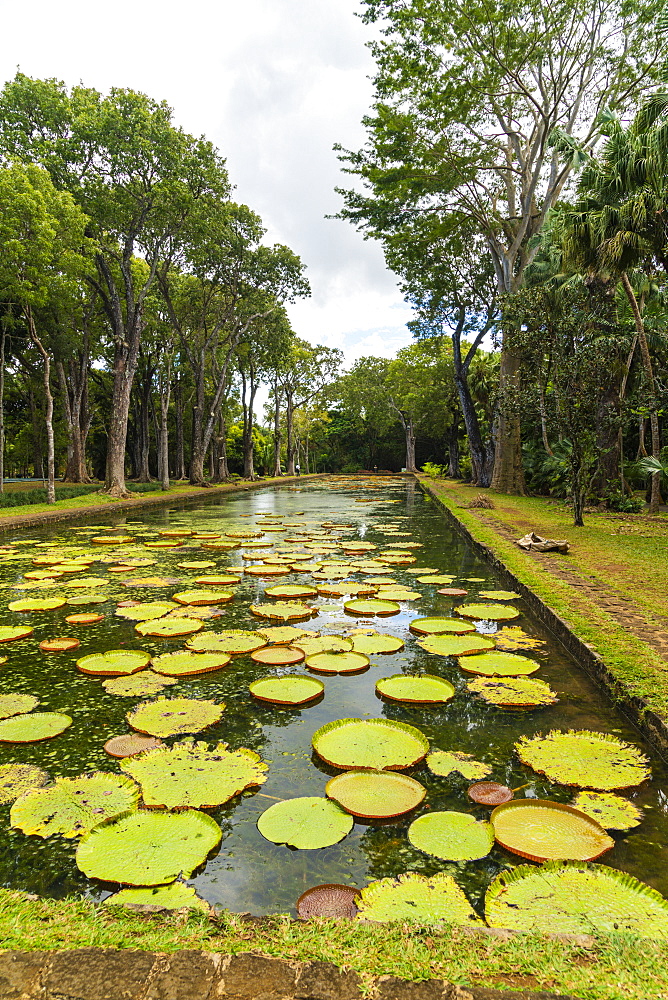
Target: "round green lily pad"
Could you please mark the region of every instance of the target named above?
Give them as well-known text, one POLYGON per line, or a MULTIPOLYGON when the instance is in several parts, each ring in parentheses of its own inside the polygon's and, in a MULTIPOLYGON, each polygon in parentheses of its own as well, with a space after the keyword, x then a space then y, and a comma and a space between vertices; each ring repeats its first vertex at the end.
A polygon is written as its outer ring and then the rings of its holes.
POLYGON ((204 632, 189 639, 186 644, 187 648, 199 652, 211 652, 228 653, 232 655, 253 652, 265 646, 267 641, 260 632, 237 629, 230 629, 218 633, 210 632, 204 632))
POLYGON ((361 672, 367 669, 370 663, 368 656, 359 652, 345 651, 328 651, 312 654, 307 657, 305 663, 308 668, 317 672, 328 674, 345 674, 361 672))
POLYGON ((282 599, 301 600, 316 597, 318 592, 316 588, 304 585, 291 584, 285 585, 276 585, 265 589, 265 593, 269 598, 276 599, 282 599))
POLYGON ((4 694, 0 695, 0 720, 5 719, 20 714, 31 712, 39 703, 39 699, 32 695, 22 694, 4 694))
POLYGON ((405 588, 395 587, 386 589, 379 589, 376 595, 377 599, 387 600, 396 602, 409 601, 414 601, 422 598, 423 595, 419 592, 405 588))
POLYGON ((86 876, 106 881, 141 886, 160 885, 174 880, 180 876, 189 877, 223 838, 220 828, 213 818, 204 813, 194 810, 172 813, 149 810, 142 810, 114 822, 98 826, 82 838, 76 853, 76 864, 86 876))
POLYGON ((313 617, 316 612, 314 609, 298 602, 287 602, 268 603, 261 605, 250 605, 249 609, 252 614, 261 617, 276 620, 286 621, 301 620, 313 617))
POLYGON ((0 765, 0 803, 12 802, 28 790, 43 786, 50 780, 48 774, 40 768, 30 764, 16 763, 0 765))
POLYGON ((253 682, 248 686, 252 695, 260 700, 276 704, 293 705, 300 705, 305 704, 319 697, 324 692, 324 685, 322 681, 307 675, 285 675, 281 677, 266 677, 253 682))
POLYGON ((231 656, 225 653, 202 653, 185 650, 167 653, 154 657, 151 662, 152 668, 156 673, 175 677, 188 676, 212 672, 223 668, 230 662, 231 656))
POLYGON ((478 620, 490 620, 494 621, 509 620, 519 617, 520 613, 516 608, 501 604, 472 604, 470 605, 461 605, 457 607, 457 613, 465 617, 478 620))
POLYGON ((254 634, 260 635, 268 642, 275 644, 291 644, 295 645, 303 638, 312 638, 317 636, 316 632, 304 629, 298 626, 289 626, 273 626, 265 628, 258 628, 254 634))
POLYGON ((401 609, 399 604, 393 601, 370 598, 371 599, 364 599, 348 601, 344 603, 344 610, 351 614, 363 616, 390 616, 399 613, 401 609))
POLYGON ((443 656, 468 657, 494 649, 494 641, 475 632, 469 635, 450 635, 446 634, 434 635, 419 641, 418 645, 427 652, 443 656))
POLYGON ((304 654, 302 650, 296 647, 274 644, 275 645, 266 646, 250 654, 253 661, 262 664, 276 666, 286 666, 293 665, 300 663, 304 660, 304 654))
POLYGON ((423 876, 415 872, 408 872, 395 878, 387 878, 371 883, 362 889, 356 903, 358 910, 358 919, 376 922, 405 921, 427 925, 439 922, 451 924, 478 925, 482 923, 463 892, 451 876, 443 872, 430 877, 423 876))
POLYGON ((479 592, 479 596, 485 600, 495 600, 506 601, 520 598, 521 595, 515 592, 502 590, 484 590, 479 592))
POLYGON ((320 728, 312 736, 313 749, 327 763, 343 770, 358 768, 370 768, 380 770, 401 770, 414 765, 424 758, 429 751, 428 739, 416 727, 386 719, 372 719, 366 720, 350 718, 331 721, 320 728))
POLYGON ((73 778, 56 777, 55 784, 47 788, 39 788, 28 791, 15 802, 10 813, 10 825, 28 835, 46 838, 59 833, 66 838, 73 838, 88 832, 100 823, 132 812, 137 809, 139 790, 134 782, 120 775, 97 772, 73 778))
POLYGON ((66 602, 67 606, 81 606, 101 604, 106 602, 106 598, 100 595, 79 595, 68 598, 66 602))
POLYGON ((131 675, 145 668, 150 662, 150 654, 140 650, 111 650, 104 653, 92 654, 81 658, 76 661, 77 668, 82 672, 90 675, 111 677, 131 675))
POLYGON ((571 804, 577 809, 596 820, 604 829, 609 830, 627 831, 639 825, 644 817, 643 811, 627 799, 609 792, 580 791, 571 804))
POLYGON ((0 626, 0 643, 18 640, 29 637, 34 631, 32 627, 28 626, 0 626))
POLYGON ((151 670, 145 670, 140 673, 127 676, 114 677, 103 682, 103 687, 107 693, 122 697, 144 697, 153 695, 158 693, 166 687, 177 683, 177 679, 156 674, 151 670))
POLYGON ((378 633, 351 635, 353 651, 363 653, 368 656, 380 654, 388 654, 398 652, 404 648, 404 644, 401 639, 391 635, 378 633))
POLYGON ((140 735, 137 733, 130 733, 111 737, 104 745, 104 751, 111 756, 117 759, 128 757, 157 747, 163 745, 159 739, 152 737, 140 735))
POLYGON ((334 802, 326 798, 316 797, 300 797, 276 803, 268 808, 258 819, 257 826, 260 833, 269 841, 304 850, 311 850, 327 847, 339 842, 353 829, 354 819, 334 802))
POLYGON ((432 773, 441 776, 447 776, 454 772, 458 773, 468 781, 478 781, 484 778, 492 772, 492 768, 487 764, 475 760, 471 754, 455 751, 444 751, 438 750, 429 754, 426 759, 426 764, 432 773))
POLYGON ((221 720, 225 705, 221 703, 217 704, 212 701, 177 698, 170 699, 162 697, 153 701, 142 703, 127 714, 126 718, 131 727, 139 732, 159 737, 197 733, 221 720))
POLYGON ((167 885, 126 889, 121 890, 103 901, 104 905, 115 906, 152 906, 164 909, 182 909, 187 908, 208 912, 212 909, 207 902, 197 895, 195 888, 180 882, 174 882, 167 885))
POLYGON ((572 862, 552 862, 539 867, 522 865, 509 872, 502 872, 488 888, 485 901, 486 919, 490 926, 507 928, 521 932, 575 935, 585 933, 615 934, 626 933, 646 938, 668 939, 668 902, 658 892, 627 874, 601 865, 572 862))
POLYGON ((454 579, 453 575, 439 574, 429 574, 431 575, 418 576, 416 580, 420 583, 426 584, 443 585, 451 583, 454 579))
POLYGON ((461 668, 467 672, 482 675, 486 677, 515 677, 524 676, 535 673, 541 667, 536 661, 528 657, 512 653, 496 651, 482 654, 467 656, 466 660, 460 663, 461 668))
POLYGON ((534 770, 561 784, 606 791, 635 786, 647 779, 651 773, 648 760, 638 748, 611 735, 584 730, 555 731, 546 736, 523 737, 514 745, 520 760, 534 770))
POLYGON ((177 638, 197 632, 203 628, 203 622, 195 618, 178 617, 168 618, 141 622, 135 626, 135 631, 141 635, 163 638, 177 638))
POLYGON ((494 843, 494 831, 491 823, 478 821, 471 814, 447 811, 444 812, 432 812, 419 817, 411 825, 408 830, 408 839, 413 846, 426 853, 445 860, 454 861, 476 860, 488 856, 494 843))
POLYGON ((589 816, 570 806, 548 800, 530 799, 519 799, 497 806, 492 812, 491 819, 496 839, 501 846, 514 853, 534 861, 558 860, 593 860, 614 846, 614 840, 607 835, 602 827, 589 816))
POLYGON ((449 681, 435 675, 414 675, 397 674, 379 679, 376 684, 376 692, 382 696, 397 701, 423 703, 442 703, 448 701, 454 696, 455 688, 449 681))
POLYGON ((552 705, 558 701, 555 693, 546 682, 540 680, 514 677, 503 679, 480 677, 468 684, 467 689, 490 704, 505 708, 518 708, 527 709, 552 705))
POLYGON ((17 715, 0 721, 0 742, 9 742, 28 743, 52 738, 60 734, 72 724, 72 718, 62 713, 50 712, 34 713, 17 715))
POLYGON ((351 814, 366 818, 388 818, 405 814, 418 806, 424 799, 426 791, 419 781, 395 771, 361 770, 351 770, 330 779, 325 788, 326 795, 351 814))
POLYGON ((144 803, 152 807, 160 806, 170 809, 189 807, 210 808, 220 805, 250 787, 265 783, 267 766, 254 751, 244 748, 231 752, 224 742, 211 747, 204 742, 183 741, 170 747, 164 746, 123 760, 119 766, 140 784, 144 803))
POLYGON ((160 618, 174 610, 173 603, 165 601, 154 601, 152 602, 144 602, 134 605, 126 607, 121 606, 116 609, 115 616, 126 618, 132 621, 141 622, 149 621, 160 618))
POLYGON ((63 598, 26 598, 10 602, 7 608, 11 611, 39 612, 44 611, 56 610, 64 606, 67 601, 63 598))
POLYGON ((234 593, 230 591, 192 590, 172 594, 172 599, 180 604, 190 606, 210 606, 222 604, 230 602, 234 598, 234 593))
POLYGON ((308 637, 295 639, 292 645, 302 650, 307 657, 320 653, 352 651, 353 643, 351 639, 345 638, 339 635, 318 635, 308 637))

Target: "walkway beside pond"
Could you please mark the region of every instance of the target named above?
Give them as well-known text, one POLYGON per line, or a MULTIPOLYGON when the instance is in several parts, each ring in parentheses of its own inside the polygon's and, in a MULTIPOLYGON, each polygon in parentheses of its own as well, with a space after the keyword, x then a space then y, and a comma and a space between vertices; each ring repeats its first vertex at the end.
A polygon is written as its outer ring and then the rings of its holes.
POLYGON ((571 631, 601 657, 631 697, 638 697, 668 725, 668 518, 594 511, 586 515, 584 528, 573 528, 570 510, 564 502, 540 497, 517 497, 485 491, 484 496, 493 504, 491 508, 470 506, 481 490, 457 482, 420 476, 420 481, 442 502, 479 543, 484 545, 570 627, 571 631), (568 539, 571 546, 569 554, 525 552, 514 541, 532 530, 546 537, 568 539))

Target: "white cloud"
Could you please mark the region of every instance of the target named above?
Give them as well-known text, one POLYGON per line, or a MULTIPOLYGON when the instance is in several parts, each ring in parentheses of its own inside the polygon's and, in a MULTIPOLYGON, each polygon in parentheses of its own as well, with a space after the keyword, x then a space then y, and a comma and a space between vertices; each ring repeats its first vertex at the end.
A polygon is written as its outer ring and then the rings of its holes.
POLYGON ((237 197, 262 215, 271 240, 288 244, 306 263, 314 295, 289 309, 296 332, 307 340, 342 347, 349 362, 365 353, 390 354, 410 340, 404 325, 409 315, 377 245, 366 241, 347 223, 325 219, 341 206, 334 187, 349 185, 332 149, 335 142, 354 149, 365 142, 361 121, 371 102, 373 61, 365 45, 372 31, 353 15, 362 8, 356 0, 198 0, 188 5, 152 0, 117 0, 112 10, 83 0, 34 0, 29 4, 4 5, 0 77, 10 79, 18 66, 31 76, 56 76, 70 85, 81 81, 104 91, 112 86, 131 87, 167 100, 175 109, 175 121, 192 133, 207 135, 225 154, 237 197))

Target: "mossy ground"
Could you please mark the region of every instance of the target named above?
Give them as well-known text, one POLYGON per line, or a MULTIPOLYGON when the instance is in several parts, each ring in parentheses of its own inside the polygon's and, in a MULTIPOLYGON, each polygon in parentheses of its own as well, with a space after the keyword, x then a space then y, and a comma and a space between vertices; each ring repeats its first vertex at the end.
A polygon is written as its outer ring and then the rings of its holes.
POLYGON ((206 915, 177 913, 140 914, 80 901, 59 901, 27 898, 18 893, 0 890, 0 947, 18 950, 49 950, 97 947, 169 952, 181 949, 199 949, 230 954, 253 951, 294 960, 323 960, 358 972, 370 992, 372 977, 389 974, 416 981, 437 977, 459 984, 522 990, 543 990, 590 1000, 644 1000, 648 997, 668 998, 668 945, 622 936, 591 939, 588 943, 533 935, 514 935, 502 939, 457 928, 420 928, 404 924, 366 925, 343 921, 299 923, 280 916, 250 921, 234 915, 222 915, 210 920, 206 915))
POLYGON ((469 507, 479 490, 449 480, 436 480, 421 475, 420 480, 453 513, 477 541, 489 547, 498 559, 567 623, 573 633, 594 649, 619 681, 627 694, 645 699, 647 707, 668 723, 668 660, 625 623, 620 616, 587 593, 587 588, 575 587, 558 575, 566 566, 580 581, 624 597, 645 616, 648 631, 668 628, 668 516, 625 515, 596 512, 586 514, 584 528, 574 528, 569 507, 562 502, 539 497, 516 497, 485 490, 485 495, 493 502, 493 509, 469 507), (571 546, 568 554, 546 553, 537 558, 521 550, 512 541, 532 530, 548 538, 568 539, 571 546))

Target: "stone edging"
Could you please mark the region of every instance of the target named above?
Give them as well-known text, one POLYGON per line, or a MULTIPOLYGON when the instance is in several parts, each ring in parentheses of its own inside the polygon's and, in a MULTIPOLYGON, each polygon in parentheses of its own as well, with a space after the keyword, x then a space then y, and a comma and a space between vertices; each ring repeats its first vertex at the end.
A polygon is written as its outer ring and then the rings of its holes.
POLYGON ((119 511, 124 512, 146 507, 169 505, 177 506, 183 503, 201 502, 229 494, 311 480, 322 477, 326 473, 308 475, 273 477, 261 480, 228 484, 206 488, 199 487, 179 494, 154 494, 136 499, 118 500, 105 505, 99 505, 44 511, 29 514, 0 516, 0 533, 15 530, 22 527, 35 527, 46 524, 91 517, 106 517, 119 511))
MULTIPOLYGON (((183 950, 168 954, 132 950, 84 948, 67 951, 43 952, 11 951, 0 952, 0 1000, 224 1000, 362 1000, 360 977, 353 971, 343 971, 333 964, 321 961, 299 962, 252 953, 233 955, 192 950, 183 950)), ((555 993, 496 990, 480 987, 463 987, 440 980, 431 980, 415 983, 387 975, 375 978, 372 993, 365 992, 366 1000, 575 1000, 555 993)))
POLYGON ((647 741, 664 757, 668 757, 668 726, 662 718, 648 708, 646 702, 629 691, 594 649, 577 636, 563 619, 514 574, 506 566, 489 546, 477 540, 470 530, 443 501, 433 489, 416 477, 417 485, 436 502, 453 526, 462 534, 477 553, 495 569, 508 588, 518 591, 533 613, 553 634, 580 666, 601 685, 627 719, 639 729, 647 741))

